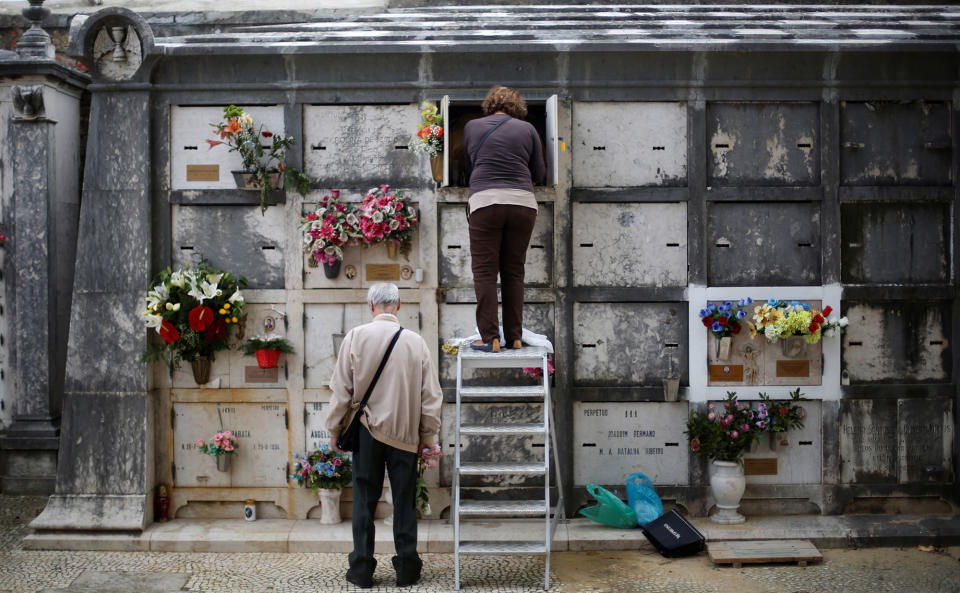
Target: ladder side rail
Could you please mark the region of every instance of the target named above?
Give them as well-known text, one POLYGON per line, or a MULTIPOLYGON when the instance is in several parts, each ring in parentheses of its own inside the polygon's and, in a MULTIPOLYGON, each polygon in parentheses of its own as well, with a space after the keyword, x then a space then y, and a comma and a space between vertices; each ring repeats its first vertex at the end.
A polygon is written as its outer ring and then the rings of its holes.
POLYGON ((551 402, 549 384, 548 361, 547 354, 544 353, 541 360, 544 391, 543 413, 544 429, 544 494, 545 516, 544 534, 545 540, 545 557, 544 590, 549 590, 550 582, 550 556, 553 533, 551 527, 550 506, 550 461, 551 457, 550 442, 550 434, 554 431, 550 421, 551 402))
POLYGON ((458 348, 457 364, 456 387, 455 433, 454 478, 453 503, 454 533, 455 579, 455 590, 460 590, 460 489, 460 469, 461 465, 460 451, 461 395, 463 366, 461 355, 458 348))

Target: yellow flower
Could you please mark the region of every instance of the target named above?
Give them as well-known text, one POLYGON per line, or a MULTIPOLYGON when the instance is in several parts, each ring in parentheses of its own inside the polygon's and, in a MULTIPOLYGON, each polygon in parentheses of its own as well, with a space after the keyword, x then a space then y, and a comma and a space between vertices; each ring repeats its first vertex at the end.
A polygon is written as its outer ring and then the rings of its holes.
POLYGON ((224 309, 221 309, 217 312, 222 315, 226 315, 227 313, 228 312, 224 309))
POLYGON ((232 317, 232 319, 231 319, 233 323, 237 323, 238 321, 237 317, 232 317))
POLYGON ((231 305, 230 303, 225 303, 223 307, 225 309, 230 309, 231 305))

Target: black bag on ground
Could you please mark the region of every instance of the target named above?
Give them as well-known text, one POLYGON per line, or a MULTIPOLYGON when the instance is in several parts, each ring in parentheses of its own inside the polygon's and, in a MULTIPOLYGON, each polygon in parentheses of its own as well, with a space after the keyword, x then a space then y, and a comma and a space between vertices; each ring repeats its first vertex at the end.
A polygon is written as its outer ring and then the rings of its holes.
POLYGON ((392 351, 403 329, 402 326, 394 335, 388 346, 376 372, 347 428, 339 435, 337 442, 337 448, 343 451, 356 451, 359 444, 360 416, 365 405, 366 405, 392 351))
POLYGON ((703 550, 705 546, 705 537, 676 510, 671 510, 641 528, 647 538, 664 557, 673 558, 694 555, 703 550))

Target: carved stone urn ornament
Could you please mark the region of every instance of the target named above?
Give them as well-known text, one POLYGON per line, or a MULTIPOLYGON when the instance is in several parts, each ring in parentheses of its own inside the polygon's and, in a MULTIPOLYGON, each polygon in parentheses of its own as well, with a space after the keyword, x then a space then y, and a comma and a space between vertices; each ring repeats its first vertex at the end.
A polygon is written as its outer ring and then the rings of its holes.
POLYGON ((23 58, 54 59, 55 51, 48 33, 41 28, 42 22, 50 13, 50 9, 43 7, 44 0, 29 0, 29 7, 22 9, 22 15, 31 22, 29 29, 25 31, 16 47, 17 54, 23 58))
POLYGON ((72 57, 79 57, 94 75, 111 80, 120 81, 133 79, 137 74, 146 57, 153 51, 154 43, 153 36, 149 26, 142 16, 128 9, 120 7, 108 7, 88 15, 76 15, 71 22, 68 52, 72 57))

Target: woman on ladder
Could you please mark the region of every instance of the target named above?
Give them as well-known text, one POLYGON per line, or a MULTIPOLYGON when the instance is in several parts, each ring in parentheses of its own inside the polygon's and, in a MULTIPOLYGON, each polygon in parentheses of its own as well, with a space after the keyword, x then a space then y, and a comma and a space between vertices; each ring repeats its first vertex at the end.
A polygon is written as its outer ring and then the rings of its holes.
POLYGON ((470 174, 468 205, 470 243, 477 304, 476 321, 481 339, 472 343, 471 349, 498 353, 501 345, 498 319, 496 285, 499 272, 502 296, 504 348, 521 348, 524 269, 527 250, 536 219, 537 205, 534 193, 534 184, 544 184, 546 175, 542 142, 535 128, 523 119, 527 114, 526 103, 515 89, 499 85, 491 88, 482 105, 484 117, 468 122, 465 127, 464 142, 470 174))

